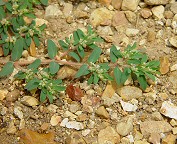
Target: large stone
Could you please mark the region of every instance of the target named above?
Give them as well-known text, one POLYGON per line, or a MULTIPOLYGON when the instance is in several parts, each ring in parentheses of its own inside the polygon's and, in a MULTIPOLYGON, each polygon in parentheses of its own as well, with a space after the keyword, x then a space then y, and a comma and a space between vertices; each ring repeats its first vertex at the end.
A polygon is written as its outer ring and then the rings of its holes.
POLYGON ((89 19, 92 26, 96 27, 96 26, 100 25, 100 24, 110 20, 112 20, 113 14, 113 12, 109 11, 107 8, 103 7, 104 8, 99 8, 94 10, 91 14, 90 19, 89 19))
POLYGON ((136 15, 134 12, 130 11, 125 11, 125 14, 128 21, 133 24, 136 24, 137 20, 136 15))
POLYGON ((124 10, 128 10, 135 11, 136 10, 140 0, 124 0, 122 1, 122 5, 121 9, 124 10))
POLYGON ((115 9, 120 10, 122 4, 122 0, 112 0, 111 5, 112 3, 112 5, 115 9))
POLYGON ((116 127, 116 129, 119 135, 120 134, 121 136, 125 136, 129 134, 133 129, 133 117, 129 117, 127 121, 125 122, 119 122, 116 127))
POLYGON ((67 17, 71 15, 73 10, 73 5, 69 3, 65 3, 64 6, 63 13, 65 17, 67 17))
POLYGON ((153 133, 161 133, 170 132, 172 129, 171 125, 167 122, 165 121, 146 121, 141 123, 140 122, 140 127, 141 131, 144 136, 147 136, 153 133))
POLYGON ((27 106, 36 106, 40 103, 39 102, 35 97, 29 96, 24 96, 21 100, 22 103, 27 106))
POLYGON ((122 99, 127 101, 133 99, 139 98, 142 97, 142 90, 136 87, 130 86, 125 86, 117 89, 118 94, 122 97, 122 99))
POLYGON ((165 10, 164 6, 160 5, 160 6, 153 7, 152 10, 153 15, 155 18, 155 19, 159 20, 163 18, 165 16, 163 15, 165 10))
POLYGON ((170 0, 144 0, 145 3, 149 5, 163 5, 168 4, 170 0))
POLYGON ((112 19, 112 24, 114 27, 118 26, 127 25, 128 23, 128 21, 125 16, 124 12, 120 11, 119 11, 115 13, 112 19))
POLYGON ((170 10, 175 14, 177 14, 177 2, 176 2, 172 4, 171 5, 170 10))
POLYGON ((62 15, 61 9, 60 11, 58 4, 57 6, 57 4, 54 4, 50 5, 46 8, 45 13, 45 18, 48 19, 57 17, 61 15, 62 15))
POLYGON ((140 13, 142 17, 147 19, 148 18, 151 16, 152 16, 152 14, 151 10, 147 8, 143 8, 140 12, 140 13))
POLYGON ((114 130, 115 129, 110 126, 109 126, 107 127, 106 128, 101 130, 98 134, 98 144, 109 144, 107 143, 112 144, 118 144, 120 141, 120 137, 118 133, 114 130))

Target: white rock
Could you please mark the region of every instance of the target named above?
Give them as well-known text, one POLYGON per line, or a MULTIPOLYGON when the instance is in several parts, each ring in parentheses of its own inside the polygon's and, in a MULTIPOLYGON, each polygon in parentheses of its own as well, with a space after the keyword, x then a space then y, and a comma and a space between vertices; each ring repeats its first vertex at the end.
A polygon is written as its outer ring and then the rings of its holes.
POLYGON ((74 121, 68 121, 70 122, 66 123, 65 127, 66 125, 66 128, 79 130, 84 129, 84 125, 82 123, 74 121))
POLYGON ((58 124, 61 120, 61 116, 55 115, 54 114, 51 118, 50 123, 53 127, 54 126, 58 125, 58 124))
POLYGON ((87 136, 90 132, 92 130, 88 129, 84 129, 86 130, 82 130, 82 134, 83 136, 87 136))
POLYGON ((176 106, 172 103, 168 101, 164 101, 162 104, 160 111, 161 113, 167 117, 172 118, 177 120, 177 106, 176 106))
POLYGON ((62 13, 60 9, 59 8, 58 4, 52 4, 54 5, 49 5, 46 9, 45 14, 45 18, 48 19, 58 17, 60 15, 62 15, 62 13))
POLYGON ((20 107, 15 107, 14 109, 14 113, 19 119, 23 119, 23 115, 22 108, 20 107))
POLYGON ((156 19, 159 20, 163 18, 164 17, 163 14, 165 10, 164 6, 160 5, 161 6, 157 6, 152 8, 152 12, 156 19))
POLYGON ((20 120, 19 129, 21 129, 25 128, 25 120, 23 119, 20 120))
POLYGON ((24 96, 21 100, 21 101, 24 105, 31 106, 36 106, 40 103, 39 102, 35 97, 29 96, 24 96))
POLYGON ((69 120, 68 118, 65 118, 61 121, 60 125, 61 127, 65 127, 69 120))
POLYGON ((129 37, 136 36, 139 32, 139 30, 137 29, 131 28, 127 28, 126 31, 126 35, 129 37))
POLYGON ((177 64, 175 64, 169 69, 172 71, 176 71, 177 69, 177 64))
POLYGON ((130 111, 128 112, 135 111, 136 111, 138 107, 137 106, 127 102, 125 102, 121 100, 120 102, 122 107, 124 111, 130 111))

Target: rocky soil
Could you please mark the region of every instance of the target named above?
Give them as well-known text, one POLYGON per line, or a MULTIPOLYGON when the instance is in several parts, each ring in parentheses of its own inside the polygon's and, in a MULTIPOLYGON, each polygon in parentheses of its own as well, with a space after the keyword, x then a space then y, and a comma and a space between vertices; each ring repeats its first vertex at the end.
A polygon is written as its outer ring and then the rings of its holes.
MULTIPOLYGON (((147 53, 150 58, 160 60, 161 64, 160 69, 161 75, 157 75, 157 82, 148 81, 150 86, 143 92, 138 86, 133 84, 131 80, 127 81, 124 87, 117 87, 115 82, 105 84, 100 82, 98 85, 87 85, 86 80, 73 82, 84 91, 84 96, 80 102, 71 100, 66 93, 62 93, 59 99, 55 100, 53 104, 46 103, 40 104, 38 95, 33 95, 23 90, 23 86, 17 83, 12 77, 0 80, 0 143, 3 144, 50 144, 134 144, 177 144, 177 130, 177 51, 177 2, 173 0, 99 0, 98 2, 85 0, 80 1, 72 0, 65 1, 61 0, 50 0, 48 5, 45 9, 39 8, 34 9, 37 17, 36 21, 39 25, 46 22, 47 27, 42 45, 37 50, 38 54, 37 57, 44 57, 46 53, 46 39, 53 39, 55 42, 68 36, 75 30, 80 27, 85 32, 87 25, 92 25, 97 32, 105 41, 101 46, 105 53, 100 57, 100 61, 108 61, 109 50, 112 43, 122 49, 136 41, 141 52, 147 53)), ((69 67, 65 67, 63 73, 65 78, 72 75, 74 70, 69 67)), ((29 55, 28 51, 24 51, 22 60, 26 59, 30 60, 35 58, 29 55)), ((61 72, 60 70, 57 77, 61 77, 61 72)))

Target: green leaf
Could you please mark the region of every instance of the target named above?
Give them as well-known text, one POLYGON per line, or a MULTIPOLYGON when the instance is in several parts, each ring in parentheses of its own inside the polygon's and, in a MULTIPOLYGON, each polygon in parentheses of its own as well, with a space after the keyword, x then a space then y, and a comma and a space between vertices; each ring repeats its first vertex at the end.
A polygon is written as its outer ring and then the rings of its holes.
POLYGON ((117 49, 115 45, 112 45, 112 46, 110 50, 110 58, 112 62, 116 62, 118 58, 122 58, 122 54, 121 54, 120 50, 117 49))
POLYGON ((31 44, 31 40, 32 42, 31 37, 25 37, 25 39, 27 46, 30 46, 31 44))
POLYGON ((53 86, 52 88, 56 91, 58 92, 61 91, 65 91, 66 87, 64 86, 53 86))
POLYGON ((154 81, 155 81, 156 77, 152 74, 145 72, 145 73, 148 77, 154 81))
POLYGON ((114 72, 114 76, 117 84, 119 85, 122 84, 121 81, 122 71, 117 67, 115 67, 113 71, 114 72))
POLYGON ((21 38, 17 39, 17 40, 12 51, 11 59, 14 61, 19 60, 17 59, 21 58, 23 50, 23 44, 24 42, 22 38, 21 38))
POLYGON ((33 39, 36 46, 38 47, 40 44, 39 38, 37 36, 33 36, 33 39))
POLYGON ((75 78, 76 78, 89 74, 90 72, 88 68, 88 65, 87 64, 83 64, 78 71, 75 76, 75 78))
POLYGON ((77 53, 73 52, 69 52, 69 56, 73 57, 76 61, 80 62, 80 58, 77 53))
POLYGON ((152 68, 158 68, 160 66, 160 62, 158 61, 154 61, 156 60, 152 61, 151 61, 147 63, 147 67, 148 66, 152 68))
POLYGON ((55 44, 52 40, 48 40, 47 42, 47 46, 49 58, 54 59, 57 53, 57 48, 55 44))
POLYGON ((43 89, 42 88, 40 95, 40 101, 43 102, 45 101, 47 97, 47 92, 46 94, 47 89, 46 91, 43 89))
POLYGON ((130 59, 126 62, 129 64, 133 64, 137 65, 141 64, 141 61, 136 59, 130 59))
POLYGON ((106 80, 113 81, 114 80, 113 77, 111 77, 108 73, 104 73, 103 75, 106 80))
POLYGON ((49 63, 49 69, 51 74, 56 74, 58 72, 60 65, 57 63, 53 61, 49 63))
POLYGON ((77 51, 81 58, 83 58, 85 55, 84 49, 80 44, 77 49, 77 51))
POLYGON ((87 83, 90 85, 92 82, 93 84, 94 75, 93 77, 93 73, 89 78, 87 83))
POLYGON ((46 6, 48 5, 48 0, 40 0, 41 3, 46 6))
POLYGON ((138 77, 137 78, 137 79, 139 83, 141 88, 144 90, 146 89, 148 85, 146 80, 145 77, 146 76, 140 76, 138 77))
POLYGON ((36 17, 34 14, 30 13, 25 13, 24 16, 35 19, 36 17))
POLYGON ((70 46, 63 41, 64 40, 60 40, 58 41, 60 45, 63 49, 63 50, 67 51, 69 47, 70 46))
POLYGON ((5 11, 4 10, 3 6, 0 6, 0 20, 3 19, 6 15, 5 11))
POLYGON ((106 71, 110 69, 109 63, 100 63, 99 65, 102 69, 106 70, 106 71))
POLYGON ((129 68, 124 68, 124 72, 123 70, 121 78, 121 83, 124 84, 126 80, 127 80, 130 75, 131 71, 129 68))
POLYGON ((79 29, 76 31, 79 38, 82 39, 86 36, 85 35, 82 30, 79 29))
POLYGON ((53 103, 53 95, 49 92, 47 90, 47 96, 49 100, 50 103, 53 103))
POLYGON ((6 49, 6 44, 7 44, 6 42, 3 46, 3 52, 4 56, 7 56, 8 55, 10 51, 8 47, 6 49))
POLYGON ((144 54, 141 60, 141 63, 146 63, 148 59, 148 56, 145 54, 144 54))
POLYGON ((41 24, 43 25, 39 26, 39 29, 42 31, 46 28, 46 24, 41 24))
POLYGON ((93 83, 96 84, 98 83, 99 79, 98 74, 97 73, 93 73, 93 83))
POLYGON ((57 80, 52 80, 51 83, 53 83, 55 85, 61 84, 62 82, 62 80, 60 79, 55 79, 57 80))
POLYGON ((0 73, 0 77, 4 77, 10 75, 13 71, 14 69, 13 62, 7 62, 1 70, 0 73))
POLYGON ((129 44, 125 50, 126 51, 131 51, 136 48, 137 44, 136 46, 136 41, 131 47, 129 44))
POLYGON ((32 64, 28 65, 28 67, 26 68, 31 69, 36 69, 40 66, 41 62, 41 60, 40 59, 36 59, 32 64))
POLYGON ((31 80, 25 85, 25 89, 27 89, 29 91, 35 89, 39 86, 40 80, 36 78, 35 78, 31 80))
POLYGON ((74 40, 76 43, 77 44, 78 43, 80 39, 77 33, 77 31, 74 31, 73 34, 74 40))
POLYGON ((5 3, 6 8, 11 12, 12 10, 12 4, 10 2, 6 2, 8 3, 5 3))
POLYGON ((24 72, 20 71, 14 76, 14 78, 21 79, 25 79, 26 75, 24 72))
POLYGON ((98 47, 97 49, 96 47, 90 55, 88 59, 88 62, 91 63, 91 62, 94 63, 98 60, 102 52, 100 48, 98 47))

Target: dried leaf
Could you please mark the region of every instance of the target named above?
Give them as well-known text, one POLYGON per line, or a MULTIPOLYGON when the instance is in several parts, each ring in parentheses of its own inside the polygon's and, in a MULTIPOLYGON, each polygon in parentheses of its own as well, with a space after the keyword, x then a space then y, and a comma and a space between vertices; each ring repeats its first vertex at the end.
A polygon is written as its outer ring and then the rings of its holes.
POLYGON ((66 92, 71 99, 75 101, 80 101, 83 96, 84 96, 83 91, 78 87, 72 85, 74 84, 71 84, 67 86, 66 91, 66 92))
POLYGON ((3 56, 4 52, 3 54, 3 50, 1 46, 0 49, 0 56, 3 56))
POLYGON ((31 18, 25 16, 23 17, 24 21, 28 24, 31 24, 32 20, 31 18))
POLYGON ((19 133, 20 137, 20 141, 24 143, 25 144, 56 144, 56 142, 54 142, 54 133, 51 132, 46 134, 40 134, 36 132, 32 131, 28 129, 22 129, 19 133))
POLYGON ((31 44, 29 48, 30 55, 34 57, 36 56, 36 47, 33 39, 32 38, 31 44))

